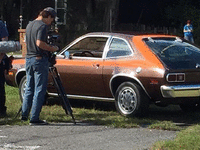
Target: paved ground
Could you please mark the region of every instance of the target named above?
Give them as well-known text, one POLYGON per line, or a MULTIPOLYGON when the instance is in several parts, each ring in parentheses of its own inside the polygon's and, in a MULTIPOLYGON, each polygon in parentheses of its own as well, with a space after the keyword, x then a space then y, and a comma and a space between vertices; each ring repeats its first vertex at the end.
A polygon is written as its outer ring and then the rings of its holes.
POLYGON ((51 124, 47 126, 0 126, 0 150, 4 149, 8 150, 12 149, 21 150, 21 149, 26 150, 79 150, 142 150, 147 149, 155 142, 159 140, 167 140, 175 138, 176 132, 174 131, 153 130, 145 128, 132 128, 128 129, 116 128, 112 128, 104 126, 98 126, 82 123, 77 123, 77 125, 73 125, 72 123, 57 123, 55 124, 51 124))

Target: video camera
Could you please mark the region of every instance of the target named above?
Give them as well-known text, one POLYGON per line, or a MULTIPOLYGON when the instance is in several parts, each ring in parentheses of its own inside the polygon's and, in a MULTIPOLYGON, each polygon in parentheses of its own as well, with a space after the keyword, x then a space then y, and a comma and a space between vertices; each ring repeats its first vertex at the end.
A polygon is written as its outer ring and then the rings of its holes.
POLYGON ((55 45, 56 43, 60 43, 60 36, 58 35, 49 34, 47 37, 47 43, 51 45, 55 45))
MULTIPOLYGON (((50 31, 49 34, 47 37, 47 43, 51 45, 56 45, 57 47, 56 43, 60 43, 60 36, 55 34, 52 34, 50 31)), ((56 53, 58 52, 49 52, 49 61, 51 65, 52 66, 56 64, 56 53)))

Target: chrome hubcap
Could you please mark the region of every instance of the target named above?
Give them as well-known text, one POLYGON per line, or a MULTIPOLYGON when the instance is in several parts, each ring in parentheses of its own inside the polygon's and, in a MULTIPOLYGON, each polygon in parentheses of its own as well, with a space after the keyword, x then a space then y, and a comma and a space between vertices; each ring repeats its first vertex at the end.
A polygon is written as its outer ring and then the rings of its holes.
POLYGON ((118 101, 118 105, 121 111, 125 114, 130 114, 135 110, 137 103, 137 99, 135 91, 131 88, 126 88, 120 93, 119 94, 118 101))

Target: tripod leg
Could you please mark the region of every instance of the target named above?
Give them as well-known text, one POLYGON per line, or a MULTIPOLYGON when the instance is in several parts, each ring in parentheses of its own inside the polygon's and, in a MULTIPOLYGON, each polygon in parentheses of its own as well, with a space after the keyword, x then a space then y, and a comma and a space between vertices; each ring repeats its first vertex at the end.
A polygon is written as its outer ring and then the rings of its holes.
POLYGON ((63 87, 59 76, 56 68, 54 67, 50 67, 49 70, 52 76, 54 83, 59 95, 63 101, 62 100, 63 109, 65 110, 66 114, 70 114, 74 123, 75 125, 76 123, 74 117, 72 113, 71 105, 70 104, 68 98, 67 100, 67 96, 65 92, 64 87, 63 87))
POLYGON ((74 124, 76 124, 74 117, 72 113, 71 104, 70 106, 69 100, 68 100, 63 87, 61 83, 60 78, 55 78, 55 80, 57 84, 58 91, 61 91, 59 92, 60 94, 59 95, 63 101, 62 100, 63 107, 67 115, 68 113, 72 118, 74 124))
POLYGON ((22 106, 21 106, 18 112, 14 118, 15 120, 17 118, 22 110, 22 106))

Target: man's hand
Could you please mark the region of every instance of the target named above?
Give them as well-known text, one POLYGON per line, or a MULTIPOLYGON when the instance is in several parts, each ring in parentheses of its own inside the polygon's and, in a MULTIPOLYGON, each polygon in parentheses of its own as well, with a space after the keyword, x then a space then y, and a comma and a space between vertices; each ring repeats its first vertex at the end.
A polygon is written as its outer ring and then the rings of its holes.
POLYGON ((59 47, 57 46, 51 46, 54 48, 54 52, 59 50, 59 47))
POLYGON ((0 40, 4 41, 8 41, 8 37, 6 37, 8 36, 4 37, 0 40))

